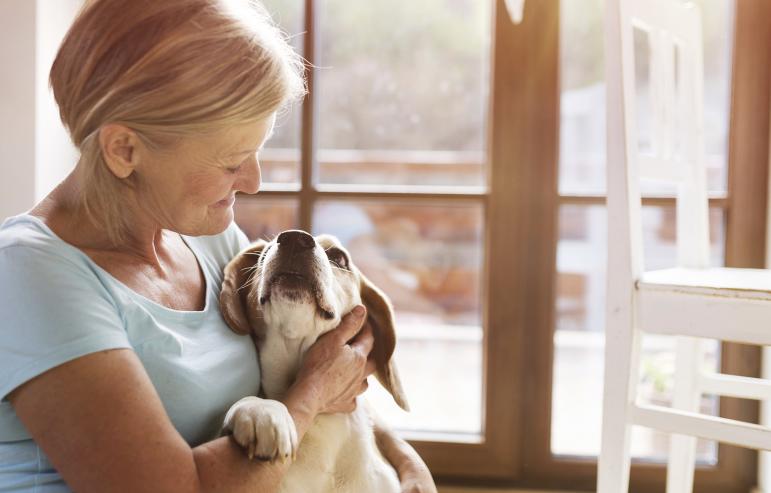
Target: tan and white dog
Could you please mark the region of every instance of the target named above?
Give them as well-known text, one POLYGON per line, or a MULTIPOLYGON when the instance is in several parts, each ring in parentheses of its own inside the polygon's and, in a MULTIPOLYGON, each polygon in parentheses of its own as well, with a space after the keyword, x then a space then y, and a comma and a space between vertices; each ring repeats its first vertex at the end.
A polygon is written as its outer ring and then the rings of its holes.
POLYGON ((220 304, 224 318, 236 333, 253 335, 260 357, 262 394, 267 398, 246 397, 232 406, 225 418, 224 431, 232 433, 236 441, 253 455, 268 460, 295 458, 282 483, 281 491, 288 493, 388 493, 401 491, 396 473, 380 454, 375 441, 370 413, 360 397, 354 413, 325 414, 318 416, 299 445, 293 421, 285 406, 278 401, 293 383, 305 352, 322 334, 338 326, 342 317, 359 304, 365 304, 375 340, 372 354, 377 365, 376 376, 403 410, 408 408, 399 378, 391 359, 395 346, 395 334, 392 307, 384 294, 367 280, 353 264, 348 253, 336 238, 328 235, 314 237, 302 231, 292 230, 281 233, 271 242, 259 241, 238 254, 225 268, 220 304))

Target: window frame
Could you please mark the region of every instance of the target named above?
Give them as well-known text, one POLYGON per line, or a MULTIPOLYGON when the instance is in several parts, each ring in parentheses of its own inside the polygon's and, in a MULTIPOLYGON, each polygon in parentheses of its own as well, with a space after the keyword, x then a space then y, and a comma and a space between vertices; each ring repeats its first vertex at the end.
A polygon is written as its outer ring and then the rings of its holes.
MULTIPOLYGON (((316 79, 314 65, 318 45, 317 0, 305 0, 305 10, 303 55, 310 62, 306 72, 308 92, 302 106, 300 176, 300 184, 271 184, 263 188, 257 197, 239 194, 240 202, 265 199, 292 199, 298 203, 298 227, 311 231, 314 204, 327 199, 344 200, 374 199, 391 201, 475 203, 483 208, 485 226, 483 278, 487 280, 482 286, 483 356, 486 366, 483 370, 483 430, 479 440, 471 440, 465 435, 428 433, 424 434, 410 433, 411 442, 424 458, 437 478, 493 478, 509 480, 518 478, 521 410, 524 405, 521 399, 519 362, 523 349, 517 334, 523 334, 523 321, 519 315, 520 296, 486 298, 485 293, 495 291, 521 293, 527 289, 520 281, 525 278, 512 273, 528 267, 525 254, 532 246, 518 241, 519 235, 511 226, 512 210, 522 211, 517 220, 524 227, 530 227, 526 204, 520 199, 527 196, 522 189, 516 194, 508 193, 505 183, 523 183, 525 168, 505 165, 515 154, 508 136, 519 135, 516 144, 529 144, 525 131, 530 127, 525 118, 514 123, 507 113, 490 107, 488 120, 487 191, 482 187, 437 187, 438 193, 407 186, 401 192, 394 187, 376 191, 370 186, 329 185, 317 183, 318 170, 316 132, 317 101, 315 95, 316 79), (491 388, 506 388, 506 392, 487 392, 491 388), (519 375, 513 381, 500 375, 519 375)), ((490 82, 494 100, 510 99, 510 109, 530 103, 534 112, 539 105, 533 105, 530 90, 545 84, 528 84, 513 75, 518 71, 510 67, 505 77, 498 77, 504 84, 490 82), (521 85, 516 92, 505 86, 510 80, 521 85)), ((502 1, 493 4, 493 30, 511 36, 510 24, 502 1)), ((516 31, 508 43, 514 47, 533 33, 531 23, 526 25, 529 32, 516 31)), ((549 148, 552 162, 556 156, 556 142, 550 138, 542 147, 531 146, 530 153, 549 148)), ((552 67, 552 73, 538 76, 544 82, 555 81, 556 67, 552 67)), ((494 55, 501 65, 507 56, 505 48, 494 55)), ((553 123, 557 121, 557 110, 555 106, 552 110, 553 123)), ((538 139, 538 133, 531 130, 529 137, 538 139)), ((550 48, 556 50, 556 36, 550 48)), ((556 60, 556 51, 548 56, 556 60)))

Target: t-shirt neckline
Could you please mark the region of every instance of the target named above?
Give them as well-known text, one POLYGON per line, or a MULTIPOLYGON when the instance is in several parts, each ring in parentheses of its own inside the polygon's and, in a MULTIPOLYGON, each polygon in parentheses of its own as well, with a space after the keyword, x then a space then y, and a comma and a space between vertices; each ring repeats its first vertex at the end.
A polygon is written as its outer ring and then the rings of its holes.
POLYGON ((202 310, 180 310, 174 309, 150 299, 131 288, 111 274, 110 272, 98 265, 93 259, 80 249, 62 239, 40 218, 28 213, 24 213, 15 217, 21 219, 27 219, 33 222, 54 239, 74 251, 85 260, 97 271, 101 273, 115 284, 121 287, 121 289, 131 294, 131 296, 160 311, 181 316, 198 316, 208 313, 211 305, 211 299, 210 292, 211 282, 201 256, 198 251, 192 244, 185 235, 177 233, 185 244, 192 252, 196 260, 199 269, 202 273, 204 277, 205 287, 205 304, 202 310))

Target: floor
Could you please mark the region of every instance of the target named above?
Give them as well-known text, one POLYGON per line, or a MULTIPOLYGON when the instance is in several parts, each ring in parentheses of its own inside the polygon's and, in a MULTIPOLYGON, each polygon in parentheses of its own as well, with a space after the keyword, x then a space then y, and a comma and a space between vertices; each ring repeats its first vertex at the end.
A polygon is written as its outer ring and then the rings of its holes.
MULTIPOLYGON (((549 491, 541 490, 537 491, 533 490, 523 490, 501 489, 491 489, 471 488, 449 487, 438 487, 439 493, 568 493, 568 492, 549 491)), ((572 493, 576 492, 569 492, 572 493)))

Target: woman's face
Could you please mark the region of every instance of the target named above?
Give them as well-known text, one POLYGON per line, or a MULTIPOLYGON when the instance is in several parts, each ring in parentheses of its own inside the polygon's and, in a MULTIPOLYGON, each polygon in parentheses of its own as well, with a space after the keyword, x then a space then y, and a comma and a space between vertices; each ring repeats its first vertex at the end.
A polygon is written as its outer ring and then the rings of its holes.
POLYGON ((258 153, 270 136, 275 120, 274 115, 262 121, 236 126, 201 137, 185 138, 170 149, 148 154, 138 174, 137 199, 143 213, 148 215, 163 228, 191 236, 219 234, 233 221, 233 207, 236 191, 252 194, 258 192, 261 181, 258 153))

